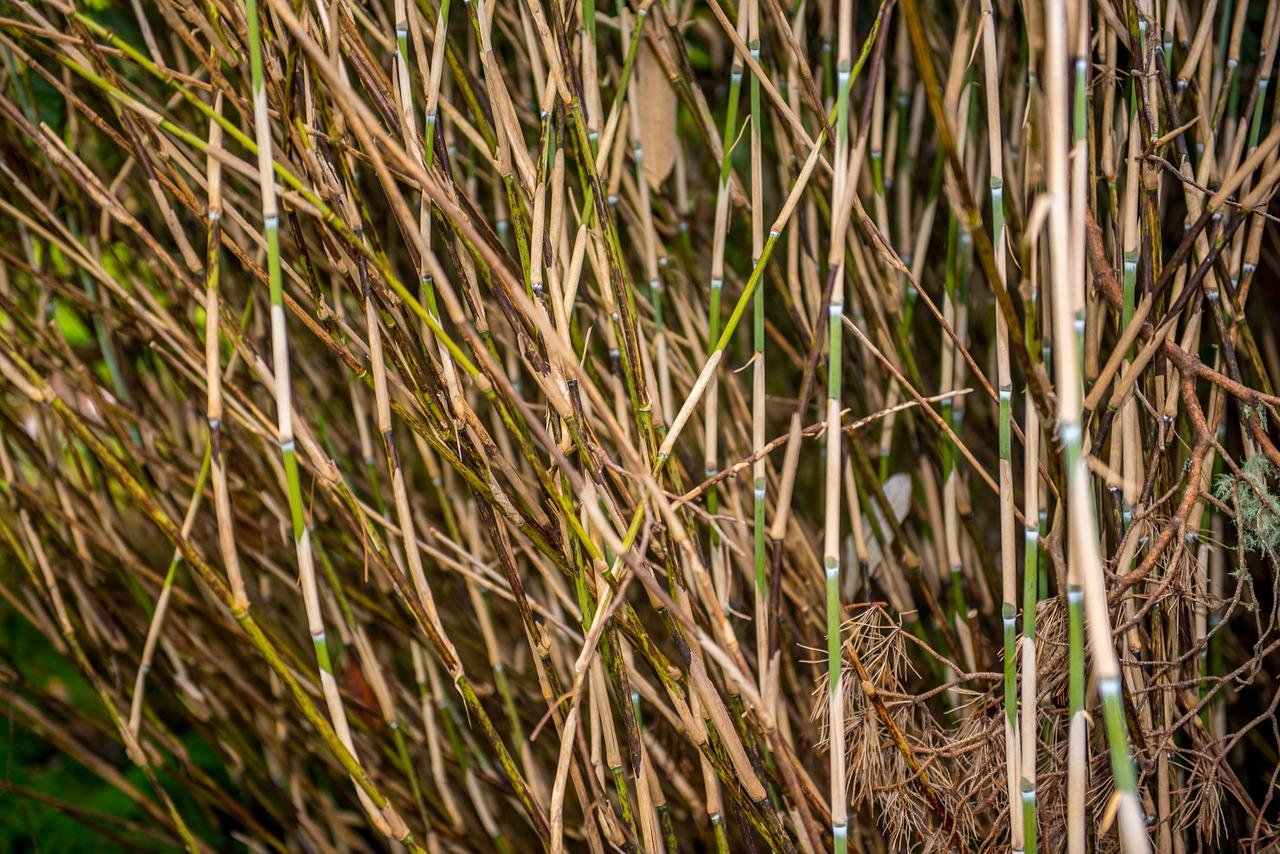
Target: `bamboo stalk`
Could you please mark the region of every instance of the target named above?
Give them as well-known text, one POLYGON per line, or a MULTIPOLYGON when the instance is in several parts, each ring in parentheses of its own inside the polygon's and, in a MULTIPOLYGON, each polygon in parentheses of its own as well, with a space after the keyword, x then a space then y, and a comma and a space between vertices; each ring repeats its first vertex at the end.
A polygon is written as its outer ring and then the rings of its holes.
POLYGON ((16 731, 123 793, 138 821, 75 813, 96 833, 194 850, 360 850, 405 815, 406 847, 606 851, 1044 848, 1108 849, 1117 816, 1129 851, 1137 801, 1161 854, 1223 845, 1222 828, 1254 827, 1265 845, 1267 751, 1237 769, 1205 744, 1241 746, 1270 701, 1260 680, 1280 652, 1252 588, 1271 577, 1240 549, 1268 538, 1277 450, 1266 428, 1279 356, 1266 312, 1265 208, 1280 176, 1272 78, 1280 10, 1240 2, 1022 5, 1018 28, 989 0, 955 6, 744 3, 411 3, 193 8, 147 10, 135 39, 99 8, 24 0, 0 24, 0 176, 0 537, 15 571, 0 592, 15 621, 0 700, 16 731), (1139 766, 1095 755, 1129 729, 1139 766), (246 791, 279 793, 248 808, 218 782, 227 773, 246 791), (136 656, 141 666, 123 683, 101 669, 136 656), (150 789, 115 769, 114 741, 150 789), (302 625, 326 630, 325 648, 305 644, 302 625), (179 760, 183 774, 159 775, 159 756, 179 760), (282 409, 296 447, 280 450, 282 409), (1049 427, 1067 453, 1047 453, 1049 427))
MULTIPOLYGON (((1092 492, 1082 447, 1080 356, 1077 325, 1083 305, 1083 245, 1077 252, 1072 235, 1072 206, 1068 188, 1069 100, 1067 88, 1067 7, 1061 0, 1051 0, 1046 5, 1045 87, 1046 91, 1050 258, 1053 266, 1052 301, 1056 383, 1064 473, 1068 484, 1067 507, 1069 518, 1068 584, 1082 592, 1069 591, 1072 617, 1072 710, 1076 728, 1083 705, 1082 643, 1075 641, 1082 611, 1087 611, 1090 647, 1106 722, 1114 783, 1118 793, 1122 847, 1127 852, 1148 850, 1147 835, 1139 804, 1122 703, 1119 663, 1111 636, 1106 589, 1098 548, 1092 492)), ((1083 210, 1076 208, 1076 215, 1083 218, 1083 210)), ((1068 783, 1073 789, 1083 782, 1068 783)))
MULTIPOLYGON (((767 574, 765 502, 767 495, 764 458, 757 461, 753 469, 754 520, 753 537, 755 592, 755 613, 761 617, 756 620, 757 675, 761 696, 767 696, 772 667, 772 648, 770 638, 770 621, 762 617, 770 612, 769 581, 767 574)), ((761 105, 759 76, 753 73, 750 80, 751 246, 753 270, 759 263, 764 246, 763 173, 763 140, 765 115, 761 105)), ((764 318, 765 314, 764 289, 756 289, 753 299, 752 412, 751 440, 753 448, 760 448, 766 441, 766 379, 764 318)), ((746 0, 748 46, 755 61, 760 62, 760 13, 758 0, 746 0)))
MULTIPOLYGON (((1020 781, 1022 777, 1017 710, 1016 661, 1016 618, 1017 614, 1015 525, 1011 422, 1012 408, 1012 378, 1008 342, 1008 330, 1003 314, 996 312, 995 324, 996 334, 997 381, 999 396, 1000 522, 1006 761, 1007 765, 1011 848, 1015 851, 1025 850, 1020 781)), ((982 14, 985 19, 982 29, 990 169, 990 189, 997 272, 1006 275, 1007 250, 1003 202, 1003 138, 999 99, 999 72, 995 12, 990 0, 982 0, 982 14)), ((1034 621, 1034 611, 1024 612, 1024 621, 1034 621)), ((1032 465, 1031 479, 1039 475, 1032 465)), ((1034 692, 1029 701, 1034 708, 1034 692)), ((1032 489, 1029 479, 1025 489, 1032 489)))
MULTIPOLYGON (((828 736, 831 822, 835 854, 844 854, 848 846, 848 799, 846 793, 846 749, 841 631, 842 613, 840 598, 840 481, 842 456, 841 405, 842 391, 844 279, 843 232, 847 221, 838 215, 832 219, 831 250, 827 262, 834 275, 829 306, 828 345, 828 391, 826 411, 826 447, 825 509, 823 559, 826 577, 828 680, 828 736)), ((853 3, 843 0, 839 6, 837 49, 837 93, 835 129, 835 172, 832 195, 841 210, 845 209, 843 200, 854 192, 848 172, 850 164, 848 82, 852 69, 853 3)))
MULTIPOLYGON (((270 289, 273 365, 277 414, 277 435, 284 466, 294 542, 299 568, 309 631, 315 651, 322 689, 336 735, 358 765, 345 709, 334 678, 320 605, 313 560, 310 527, 306 522, 294 440, 288 335, 284 311, 280 249, 279 218, 272 167, 272 142, 256 0, 245 0, 254 98, 254 121, 258 150, 262 216, 267 249, 270 289)), ((380 810, 362 789, 358 789, 358 796, 374 824, 386 835, 403 840, 409 838, 409 831, 395 812, 380 810)))

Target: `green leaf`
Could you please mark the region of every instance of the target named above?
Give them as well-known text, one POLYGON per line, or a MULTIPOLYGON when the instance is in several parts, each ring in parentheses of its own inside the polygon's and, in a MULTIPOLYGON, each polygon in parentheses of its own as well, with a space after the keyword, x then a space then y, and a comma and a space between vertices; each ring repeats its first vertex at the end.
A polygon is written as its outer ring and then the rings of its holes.
POLYGON ((94 335, 91 329, 75 308, 65 301, 55 298, 54 305, 54 321, 58 329, 71 347, 76 348, 90 345, 94 340, 94 335))

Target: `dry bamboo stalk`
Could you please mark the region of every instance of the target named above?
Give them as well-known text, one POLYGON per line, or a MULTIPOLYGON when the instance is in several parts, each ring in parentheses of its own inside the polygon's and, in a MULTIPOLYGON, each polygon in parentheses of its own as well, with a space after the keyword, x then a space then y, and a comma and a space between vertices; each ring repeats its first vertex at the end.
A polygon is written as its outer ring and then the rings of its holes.
MULTIPOLYGON (((1081 223, 1084 213, 1078 204, 1074 206, 1068 192, 1068 155, 1070 103, 1067 88, 1067 4, 1053 0, 1046 5, 1046 109, 1050 256, 1053 267, 1052 299, 1054 344, 1060 355, 1055 364, 1059 412, 1059 428, 1064 448, 1064 466, 1069 492, 1067 497, 1069 518, 1068 583, 1082 588, 1095 676, 1105 708, 1113 774, 1120 803, 1121 840, 1125 851, 1145 851, 1149 844, 1138 801, 1121 702, 1120 668, 1111 634, 1105 583, 1095 534, 1096 526, 1092 495, 1081 451, 1083 436, 1080 415, 1083 400, 1077 338, 1083 307, 1083 229, 1078 240, 1072 236, 1072 207, 1081 223)), ((1085 784, 1079 780, 1071 785, 1074 791, 1085 784)))

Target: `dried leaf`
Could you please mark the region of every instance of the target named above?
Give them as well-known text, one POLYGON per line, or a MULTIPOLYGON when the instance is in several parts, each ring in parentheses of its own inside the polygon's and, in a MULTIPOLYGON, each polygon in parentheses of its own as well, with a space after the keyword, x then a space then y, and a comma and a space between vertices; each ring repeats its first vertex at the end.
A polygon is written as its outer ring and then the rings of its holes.
POLYGON ((665 180, 673 168, 677 143, 677 100, 663 67, 647 43, 642 43, 636 61, 637 87, 635 108, 642 111, 639 127, 647 180, 652 188, 657 189, 665 180))

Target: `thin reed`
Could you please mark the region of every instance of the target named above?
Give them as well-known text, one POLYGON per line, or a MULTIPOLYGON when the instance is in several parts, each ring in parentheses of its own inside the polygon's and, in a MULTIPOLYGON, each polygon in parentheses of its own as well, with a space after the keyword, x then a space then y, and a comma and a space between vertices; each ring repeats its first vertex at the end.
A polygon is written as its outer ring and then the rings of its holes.
POLYGON ((1280 39, 1280 3, 1267 1, 891 0, 576 0, 325 0, 14 0, 0 5, 0 705, 0 850, 276 851, 775 851, 1260 852, 1280 846, 1278 673, 1280 669, 1279 241, 1271 201, 1280 183, 1280 104, 1270 80, 1280 39))

